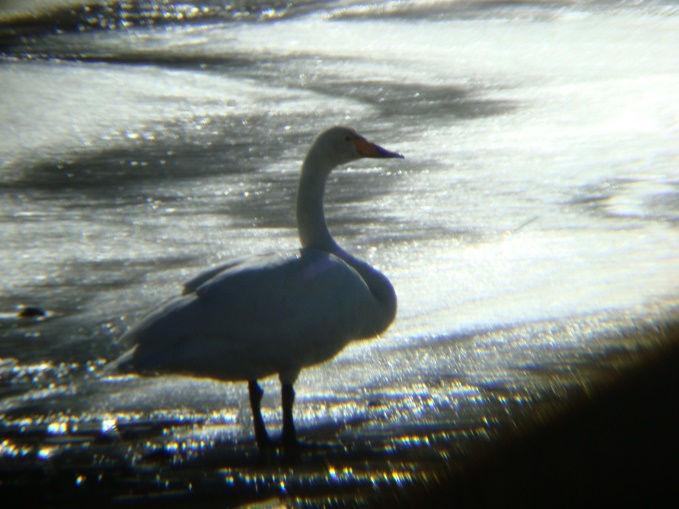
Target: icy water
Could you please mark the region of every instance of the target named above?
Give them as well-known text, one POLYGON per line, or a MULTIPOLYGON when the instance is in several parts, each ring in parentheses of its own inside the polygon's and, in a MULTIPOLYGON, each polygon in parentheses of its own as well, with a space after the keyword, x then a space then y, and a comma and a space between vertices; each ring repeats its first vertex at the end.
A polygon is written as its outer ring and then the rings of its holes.
MULTIPOLYGON (((672 2, 262 2, 121 2, 74 9, 69 1, 7 2, 0 12, 0 463, 10 487, 42 486, 53 503, 100 497, 123 503, 152 499, 180 501, 210 496, 231 504, 273 498, 297 504, 354 501, 436 479, 441 471, 463 467, 476 447, 543 420, 669 341, 663 330, 677 319, 679 296, 679 8, 672 2), (327 444, 291 464, 277 457, 262 461, 254 445, 245 385, 176 377, 103 377, 101 367, 126 349, 117 339, 152 307, 180 291, 181 283, 205 268, 235 257, 297 247, 293 205, 301 159, 317 132, 336 124, 350 125, 381 145, 406 155, 403 161, 362 161, 336 171, 329 181, 325 212, 338 243, 388 274, 400 298, 397 320, 379 339, 351 345, 331 362, 305 370, 298 381, 295 416, 302 439, 327 444), (46 309, 46 318, 18 318, 22 304, 46 309)), ((265 380, 264 417, 275 435, 280 421, 277 379, 265 380)))

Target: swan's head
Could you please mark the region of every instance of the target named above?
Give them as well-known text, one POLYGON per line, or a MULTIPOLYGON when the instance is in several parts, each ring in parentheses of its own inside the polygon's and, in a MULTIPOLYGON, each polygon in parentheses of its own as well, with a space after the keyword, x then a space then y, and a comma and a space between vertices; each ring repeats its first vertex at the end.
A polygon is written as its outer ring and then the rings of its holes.
POLYGON ((353 129, 345 127, 332 127, 319 135, 316 139, 310 151, 317 158, 323 159, 329 169, 335 166, 347 163, 362 158, 404 158, 401 154, 389 151, 367 140, 353 129))

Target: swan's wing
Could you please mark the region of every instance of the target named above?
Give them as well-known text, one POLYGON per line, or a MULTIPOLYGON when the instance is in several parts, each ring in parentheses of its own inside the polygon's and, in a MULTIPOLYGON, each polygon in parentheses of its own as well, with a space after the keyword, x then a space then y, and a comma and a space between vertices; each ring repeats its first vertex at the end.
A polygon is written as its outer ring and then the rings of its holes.
POLYGON ((184 284, 182 294, 185 295, 192 293, 200 286, 220 273, 237 266, 241 264, 244 260, 230 260, 230 261, 216 267, 207 270, 199 274, 184 284))
MULTIPOLYGON (((299 252, 284 254, 269 254, 241 259, 205 273, 200 278, 199 284, 193 285, 193 292, 202 299, 222 299, 233 294, 243 301, 247 301, 252 298, 264 298, 275 288, 280 288, 279 285, 283 283, 282 279, 295 277, 296 268, 302 261, 299 252)), ((198 277, 191 281, 198 281, 198 277)))
POLYGON ((265 265, 277 260, 281 260, 284 256, 268 253, 266 254, 230 260, 222 264, 202 272, 184 284, 182 294, 185 295, 195 292, 200 286, 219 275, 228 271, 232 272, 246 266, 255 266, 259 264, 265 265))
POLYGON ((362 326, 361 308, 365 308, 365 299, 370 298, 369 290, 359 275, 342 261, 331 255, 320 253, 309 255, 258 259, 247 261, 223 270, 197 287, 194 293, 177 297, 152 313, 128 334, 138 346, 128 364, 133 369, 186 372, 232 379, 261 376, 319 362, 333 356, 351 339, 355 337, 362 326))

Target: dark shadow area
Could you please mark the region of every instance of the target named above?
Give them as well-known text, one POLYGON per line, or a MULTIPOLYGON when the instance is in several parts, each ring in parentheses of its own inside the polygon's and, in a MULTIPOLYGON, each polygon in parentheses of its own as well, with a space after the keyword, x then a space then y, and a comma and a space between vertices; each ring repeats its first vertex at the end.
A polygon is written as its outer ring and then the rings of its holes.
MULTIPOLYGON (((24 202, 32 209, 41 210, 39 215, 5 216, 4 221, 15 227, 44 220, 43 214, 52 214, 46 218, 52 220, 92 212, 100 223, 118 216, 115 211, 131 207, 144 207, 152 202, 162 203, 163 207, 172 206, 179 215, 224 214, 248 225, 256 224, 292 227, 298 171, 255 174, 281 158, 291 145, 306 148, 317 134, 301 130, 288 132, 280 124, 290 118, 270 119, 261 117, 210 119, 215 130, 204 143, 187 141, 170 127, 161 130, 165 135, 150 141, 142 141, 126 146, 70 155, 68 160, 44 162, 26 165, 13 180, 0 182, 0 196, 15 202, 18 211, 24 202), (227 191, 225 178, 231 176, 240 177, 237 181, 246 185, 241 192, 222 197, 220 191, 227 191), (195 181, 195 187, 188 196, 172 189, 195 181), (110 209, 114 214, 99 214, 110 209), (214 178, 213 191, 208 184, 214 178), (207 194, 195 190, 205 188, 207 194)), ((120 221, 128 222, 129 218, 120 215, 120 221)), ((294 160, 295 170, 302 160, 294 160)))
POLYGON ((424 118, 438 118, 451 116, 462 119, 470 119, 498 115, 513 112, 518 106, 510 101, 485 99, 474 90, 451 84, 429 85, 366 80, 364 81, 336 81, 315 85, 311 85, 306 88, 332 98, 343 97, 359 101, 376 109, 378 118, 386 121, 397 116, 401 122, 410 118, 418 119, 418 124, 424 118))
POLYGON ((664 347, 650 353, 646 359, 587 396, 574 397, 565 402, 565 409, 547 422, 536 422, 510 433, 488 447, 477 451, 461 471, 450 471, 434 483, 374 500, 376 505, 408 507, 424 499, 430 507, 582 507, 595 505, 632 506, 662 506, 675 497, 679 479, 677 464, 679 413, 679 327, 676 321, 665 330, 670 342, 664 347))
POLYGON ((298 0, 294 2, 279 0, 232 0, 228 2, 217 0, 188 0, 180 2, 168 0, 155 1, 149 0, 111 0, 107 2, 85 2, 81 5, 47 9, 41 12, 34 9, 25 15, 3 16, 4 21, 0 23, 0 50, 20 44, 25 36, 37 36, 65 32, 83 32, 99 30, 121 30, 137 27, 157 27, 215 22, 267 22, 283 20, 309 13, 319 8, 319 2, 314 0, 298 0))
POLYGON ((248 173, 260 168, 262 161, 278 157, 290 142, 285 136, 273 137, 268 133, 277 131, 275 124, 261 116, 244 116, 236 118, 209 118, 209 127, 214 131, 199 140, 186 139, 179 125, 154 126, 154 139, 135 141, 126 146, 117 146, 80 154, 71 154, 67 160, 36 163, 21 169, 20 177, 7 182, 0 182, 0 192, 17 192, 36 189, 57 192, 63 189, 76 189, 84 193, 109 193, 113 190, 122 190, 136 183, 158 179, 195 179, 217 174, 229 174, 248 173))
POLYGON ((21 60, 44 60, 57 59, 61 62, 74 62, 86 64, 104 64, 134 66, 153 66, 161 68, 202 72, 211 71, 226 74, 249 67, 261 61, 243 53, 232 53, 211 55, 202 53, 194 54, 190 52, 174 52, 168 48, 156 49, 151 48, 147 49, 138 47, 125 51, 110 52, 107 48, 101 49, 75 45, 74 47, 67 46, 59 47, 57 38, 53 40, 58 44, 44 44, 43 40, 37 39, 37 44, 33 39, 23 40, 21 45, 6 48, 0 47, 0 55, 21 60))
POLYGON ((593 215, 619 221, 619 228, 635 228, 638 221, 676 225, 679 221, 679 181, 663 178, 642 180, 630 178, 615 178, 582 186, 573 191, 574 197, 565 204, 593 215))

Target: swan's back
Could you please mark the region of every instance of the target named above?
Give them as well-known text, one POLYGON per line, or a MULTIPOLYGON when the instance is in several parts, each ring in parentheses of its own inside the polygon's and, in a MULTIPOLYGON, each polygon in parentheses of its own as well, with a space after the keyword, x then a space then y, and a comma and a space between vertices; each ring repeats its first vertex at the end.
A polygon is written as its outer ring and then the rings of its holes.
POLYGON ((349 340, 365 337, 364 331, 369 329, 369 311, 373 298, 366 284, 356 271, 334 255, 316 249, 305 249, 293 257, 276 256, 226 265, 222 271, 204 277, 200 284, 186 287, 194 290, 170 301, 149 315, 125 336, 137 344, 118 369, 145 372, 174 372, 232 380, 260 378, 275 373, 297 373, 303 367, 329 359, 342 349, 349 340))

